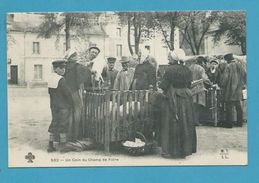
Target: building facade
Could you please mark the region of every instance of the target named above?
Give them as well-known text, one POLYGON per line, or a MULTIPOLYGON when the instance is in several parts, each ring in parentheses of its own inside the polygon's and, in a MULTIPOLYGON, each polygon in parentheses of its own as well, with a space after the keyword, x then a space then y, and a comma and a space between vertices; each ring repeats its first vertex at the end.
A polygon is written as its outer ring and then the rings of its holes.
MULTIPOLYGON (((42 15, 38 14, 18 13, 13 14, 9 14, 7 24, 8 29, 7 56, 7 64, 8 84, 13 85, 35 87, 47 86, 48 77, 52 70, 52 66, 51 62, 56 59, 63 58, 66 49, 64 29, 58 36, 54 35, 48 38, 43 38, 38 36, 38 28, 42 21, 42 15)), ((71 32, 71 48, 82 52, 90 46, 98 46, 101 51, 98 59, 105 62, 107 57, 111 56, 119 58, 123 56, 131 56, 128 46, 128 27, 120 25, 118 16, 112 12, 106 12, 101 15, 97 21, 96 25, 90 27, 83 36, 77 36, 76 32, 71 32)), ((150 39, 142 40, 139 45, 140 49, 148 48, 151 54, 159 64, 167 64, 168 62, 167 57, 169 50, 163 39, 162 33, 156 32, 154 36, 150 39)), ((236 46, 228 46, 224 44, 224 40, 215 45, 212 40, 212 38, 209 34, 205 36, 203 49, 202 53, 209 55, 216 55, 225 54, 231 52, 238 55, 241 54, 240 48, 236 46)), ((178 29, 176 27, 174 38, 174 48, 180 48, 180 34, 178 29)), ((119 62, 115 62, 118 69, 120 66, 119 62)), ((131 39, 132 41, 134 38, 132 30, 131 39)), ((134 45, 130 46, 134 49, 134 45)))

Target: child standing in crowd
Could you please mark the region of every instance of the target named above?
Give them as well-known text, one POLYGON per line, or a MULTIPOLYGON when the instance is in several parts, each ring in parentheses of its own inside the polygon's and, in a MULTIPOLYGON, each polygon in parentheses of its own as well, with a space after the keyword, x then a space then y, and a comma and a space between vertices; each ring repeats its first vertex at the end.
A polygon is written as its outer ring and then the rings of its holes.
POLYGON ((50 97, 50 105, 52 116, 52 120, 48 130, 49 134, 50 133, 48 149, 47 150, 48 152, 52 152, 56 150, 54 146, 54 141, 55 137, 59 135, 60 141, 60 152, 61 150, 62 152, 66 145, 66 136, 68 130, 69 120, 71 114, 72 102, 71 93, 68 87, 67 86, 65 78, 63 76, 65 73, 65 68, 66 62, 63 60, 57 60, 52 62, 54 72, 50 78, 49 82, 48 83, 48 90, 50 97))

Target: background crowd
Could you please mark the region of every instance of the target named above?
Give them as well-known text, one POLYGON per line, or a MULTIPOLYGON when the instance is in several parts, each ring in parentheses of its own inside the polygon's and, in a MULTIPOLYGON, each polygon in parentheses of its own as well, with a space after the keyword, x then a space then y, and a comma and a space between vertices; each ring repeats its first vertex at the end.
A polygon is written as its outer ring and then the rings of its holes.
POLYGON ((90 47, 87 51, 88 56, 86 60, 79 60, 77 52, 72 50, 68 50, 63 60, 58 60, 53 62, 53 66, 56 76, 51 79, 55 84, 49 84, 49 91, 51 100, 52 120, 49 130, 50 134, 50 138, 48 150, 50 152, 55 151, 53 143, 56 137, 60 137, 61 151, 66 151, 66 143, 81 139, 83 138, 82 129, 84 101, 83 93, 87 91, 104 90, 147 90, 152 89, 155 93, 153 100, 154 112, 152 116, 155 120, 154 131, 156 132, 157 140, 162 149, 162 155, 166 158, 183 158, 196 152, 197 144, 197 140, 195 126, 200 125, 200 115, 206 105, 206 91, 210 88, 223 91, 220 99, 226 109, 226 118, 220 124, 221 127, 232 128, 234 123, 232 115, 232 108, 236 108, 237 120, 237 126, 242 126, 243 122, 243 115, 241 103, 246 83, 246 72, 245 65, 234 57, 233 54, 227 54, 220 58, 214 57, 208 58, 201 56, 190 59, 187 59, 183 50, 179 49, 169 52, 168 57, 169 64, 164 71, 160 70, 155 60, 148 52, 148 50, 142 50, 134 57, 122 57, 119 61, 114 57, 107 57, 107 65, 102 65, 98 58, 98 54, 102 51, 96 47, 90 47), (193 84, 198 81, 201 83, 202 90, 195 94, 192 90, 193 84), (120 62, 121 66, 120 70, 114 67, 116 62, 120 62), (70 95, 67 94, 69 90, 70 95), (58 105, 61 103, 65 105, 58 105))

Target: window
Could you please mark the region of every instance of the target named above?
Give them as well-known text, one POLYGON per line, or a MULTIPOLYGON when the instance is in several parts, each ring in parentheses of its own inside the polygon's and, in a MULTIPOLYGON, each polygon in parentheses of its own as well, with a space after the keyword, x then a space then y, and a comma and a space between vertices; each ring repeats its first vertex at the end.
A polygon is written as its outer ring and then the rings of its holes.
POLYGON ((151 46, 147 45, 144 47, 149 51, 150 51, 150 47, 151 46))
POLYGON ((116 31, 116 35, 117 37, 121 37, 121 28, 117 28, 116 31))
POLYGON ((97 44, 93 43, 91 43, 90 42, 89 47, 97 47, 97 44))
POLYGON ((66 42, 64 42, 63 45, 63 53, 66 53, 66 42))
POLYGON ((121 57, 122 55, 122 45, 121 44, 117 44, 116 47, 116 55, 117 57, 121 57))
POLYGON ((43 78, 43 71, 42 67, 43 69, 42 65, 38 64, 39 65, 34 65, 34 80, 42 80, 43 78))
POLYGON ((40 43, 38 42, 33 42, 33 54, 40 54, 40 43))

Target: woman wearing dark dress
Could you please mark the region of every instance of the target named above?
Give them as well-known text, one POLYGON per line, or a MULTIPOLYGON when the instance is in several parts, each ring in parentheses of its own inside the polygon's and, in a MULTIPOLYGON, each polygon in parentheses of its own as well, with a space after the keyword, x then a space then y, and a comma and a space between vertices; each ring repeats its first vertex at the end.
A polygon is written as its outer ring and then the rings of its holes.
POLYGON ((189 88, 191 84, 192 80, 192 74, 190 70, 184 65, 180 59, 182 54, 184 54, 183 50, 178 50, 169 53, 168 58, 169 62, 169 66, 166 71, 161 82, 160 87, 163 91, 165 96, 162 102, 161 107, 162 107, 161 114, 161 138, 162 156, 166 158, 184 158, 189 155, 196 152, 197 145, 195 124, 194 121, 193 105, 192 96, 191 92, 189 88))

